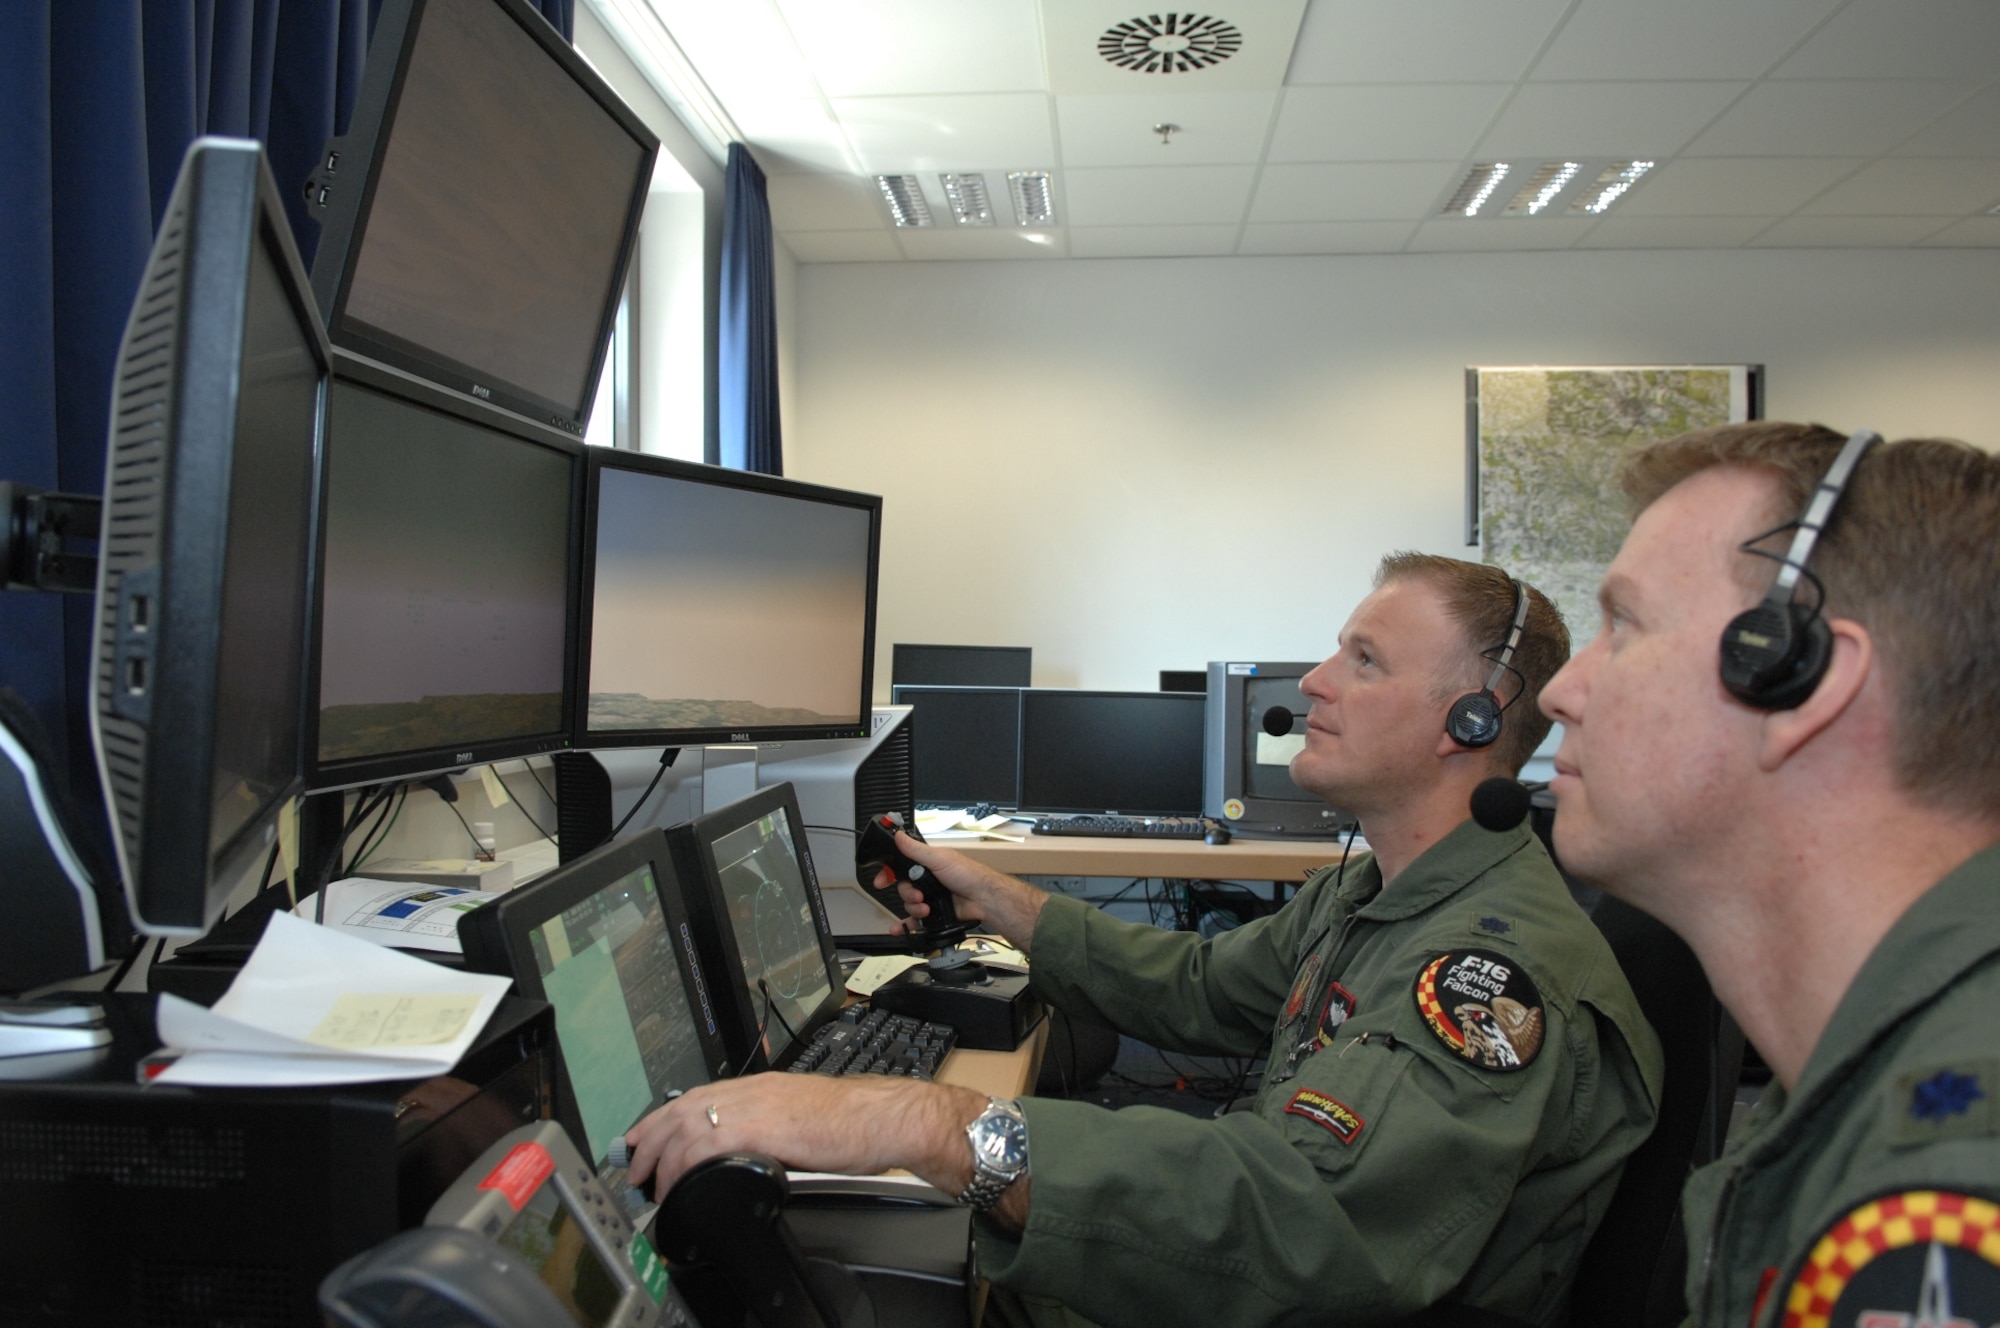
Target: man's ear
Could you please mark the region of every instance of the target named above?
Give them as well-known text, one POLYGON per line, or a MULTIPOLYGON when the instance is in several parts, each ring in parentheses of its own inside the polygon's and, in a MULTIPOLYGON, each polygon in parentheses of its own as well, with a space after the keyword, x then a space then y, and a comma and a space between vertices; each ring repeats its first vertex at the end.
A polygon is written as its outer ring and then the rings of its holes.
POLYGON ((1831 726, 1855 704, 1874 669, 1873 638, 1865 627, 1851 619, 1831 618, 1825 621, 1831 636, 1827 668, 1811 694, 1796 708, 1771 712, 1762 719, 1758 758, 1760 768, 1768 773, 1776 770, 1819 734, 1831 726))

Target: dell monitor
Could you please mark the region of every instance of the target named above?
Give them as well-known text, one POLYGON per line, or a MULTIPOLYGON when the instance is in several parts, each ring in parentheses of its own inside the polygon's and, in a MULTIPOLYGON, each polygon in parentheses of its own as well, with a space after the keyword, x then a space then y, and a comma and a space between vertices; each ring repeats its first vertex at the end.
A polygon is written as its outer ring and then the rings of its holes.
POLYGON ((668 830, 697 944, 724 1029, 726 1046, 739 1072, 786 1067, 810 1041, 812 1033, 839 1010, 845 987, 792 786, 781 782, 668 830))
POLYGON ((870 730, 873 649, 881 498, 731 469, 607 449, 589 450, 584 609, 577 676, 584 692, 575 740, 578 747, 663 746, 866 737, 870 730))
POLYGON ((1019 802, 1020 720, 1022 689, 1007 687, 955 687, 900 685, 891 688, 894 704, 912 706, 912 788, 916 801, 925 804, 968 807, 984 803, 1011 808, 1019 802))
POLYGON ((729 1071, 722 1036, 682 900, 682 889, 664 833, 651 827, 610 843, 502 895, 460 918, 458 930, 468 969, 511 977, 521 995, 551 1003, 572 1098, 557 1111, 594 1163, 604 1166, 614 1141, 673 1093, 712 1082, 729 1071))
POLYGON ((1318 665, 1309 662, 1215 661, 1208 665, 1202 812, 1225 823, 1233 833, 1250 838, 1330 838, 1353 826, 1353 819, 1291 782, 1290 761, 1304 746, 1306 717, 1310 704, 1299 688, 1300 680, 1318 665))
POLYGON ((307 782, 317 791, 406 779, 564 747, 571 727, 570 636, 576 619, 577 515, 583 447, 562 433, 337 351, 326 439, 324 547, 313 661, 313 736, 307 782))
POLYGON ((335 344, 581 436, 593 403, 659 141, 575 51, 524 0, 388 0, 381 5, 348 134, 331 142, 309 192, 324 222, 311 277, 335 344))
POLYGON ((114 366, 93 650, 93 736, 130 912, 143 932, 199 936, 217 919, 235 885, 274 844, 280 810, 299 791, 309 589, 314 551, 315 480, 331 356, 277 191, 255 141, 205 138, 190 146, 159 227, 114 366))
POLYGON ((1025 687, 1031 686, 1032 647, 916 644, 895 643, 892 648, 891 685, 923 685, 1025 687))
POLYGON ((1200 813, 1203 697, 1187 693, 1029 689, 1022 693, 1020 809, 1035 812, 1189 816, 1200 813))

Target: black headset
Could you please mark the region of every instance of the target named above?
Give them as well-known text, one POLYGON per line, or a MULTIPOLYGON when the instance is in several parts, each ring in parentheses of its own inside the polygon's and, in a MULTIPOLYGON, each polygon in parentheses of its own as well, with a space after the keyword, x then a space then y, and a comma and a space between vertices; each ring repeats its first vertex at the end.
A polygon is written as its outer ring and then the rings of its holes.
POLYGON ((1830 656, 1831 634, 1821 614, 1821 597, 1801 604, 1795 594, 1800 577, 1812 578, 1805 564, 1862 455, 1881 440, 1880 435, 1864 429, 1851 435, 1821 480, 1797 523, 1792 546, 1780 560, 1780 569, 1761 602, 1733 618, 1723 632, 1720 647, 1720 671, 1723 684, 1732 696, 1755 708, 1775 711, 1797 707, 1812 693, 1823 675, 1830 656))
POLYGON ((1515 591, 1516 603, 1512 624, 1489 678, 1480 690, 1462 695, 1450 706, 1445 727, 1448 735, 1462 746, 1477 749, 1489 746, 1501 735, 1505 705, 1499 701, 1496 691, 1506 673, 1511 671, 1511 660, 1523 636, 1529 608, 1528 588, 1510 575, 1509 580, 1515 591))

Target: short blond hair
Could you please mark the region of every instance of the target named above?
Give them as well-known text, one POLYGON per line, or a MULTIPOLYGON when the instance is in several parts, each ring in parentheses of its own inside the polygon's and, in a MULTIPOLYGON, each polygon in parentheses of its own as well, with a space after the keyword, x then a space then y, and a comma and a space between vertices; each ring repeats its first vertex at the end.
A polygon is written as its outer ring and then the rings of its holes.
MULTIPOLYGON (((1869 630, 1895 705, 1895 773, 1901 789, 1936 804, 1984 817, 2000 817, 2000 459, 1956 439, 1920 438, 1876 445, 1860 462, 1809 559, 1809 569, 1825 589, 1824 613, 1854 620, 1869 630)), ((1761 422, 1696 431, 1646 447, 1628 460, 1621 482, 1637 513, 1683 480, 1714 466, 1738 467, 1770 475, 1779 482, 1768 518, 1773 525, 1798 517, 1846 438, 1827 426, 1761 422)), ((1761 592, 1774 572, 1764 559, 1744 558, 1745 583, 1761 592)))
MULTIPOLYGON (((1440 700, 1483 685, 1511 629, 1517 605, 1516 580, 1499 567, 1403 550, 1383 557, 1374 578, 1376 587, 1398 579, 1420 579, 1438 591, 1465 644, 1464 671, 1448 669, 1441 679, 1440 700)), ((1561 613, 1543 593, 1525 582, 1518 583, 1527 593, 1529 607, 1522 637, 1509 666, 1518 673, 1504 677, 1496 692, 1506 705, 1501 734, 1491 749, 1497 761, 1512 773, 1517 773, 1548 734, 1553 723, 1536 705, 1540 691, 1570 657, 1570 636, 1561 613)))

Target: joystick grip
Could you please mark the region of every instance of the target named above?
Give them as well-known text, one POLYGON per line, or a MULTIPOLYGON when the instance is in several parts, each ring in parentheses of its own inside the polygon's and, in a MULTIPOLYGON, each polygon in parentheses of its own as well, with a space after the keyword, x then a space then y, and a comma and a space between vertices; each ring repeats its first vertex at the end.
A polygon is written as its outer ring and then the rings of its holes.
POLYGON ((895 835, 898 829, 923 843, 923 835, 912 825, 906 826, 898 813, 890 812, 871 817, 860 831, 857 847, 857 867, 864 870, 875 867, 886 867, 897 880, 908 882, 917 888, 931 911, 924 921, 924 932, 933 933, 960 926, 953 896, 928 869, 912 860, 895 845, 895 835))

